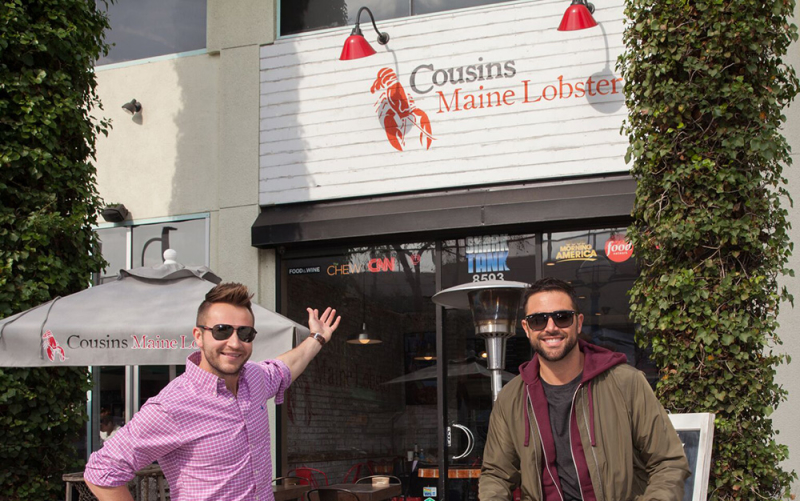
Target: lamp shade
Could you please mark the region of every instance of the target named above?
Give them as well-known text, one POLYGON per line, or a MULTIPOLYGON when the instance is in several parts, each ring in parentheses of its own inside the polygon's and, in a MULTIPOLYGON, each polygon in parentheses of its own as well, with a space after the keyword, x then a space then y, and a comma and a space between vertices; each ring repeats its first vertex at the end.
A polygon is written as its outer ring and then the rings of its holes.
POLYGON ((346 342, 350 344, 363 345, 379 344, 382 342, 379 338, 368 333, 366 329, 366 325, 365 322, 362 326, 362 332, 349 337, 346 342))
POLYGON ((596 21, 593 19, 592 14, 586 4, 581 0, 574 0, 572 4, 567 9, 558 28, 558 31, 570 31, 581 30, 593 27, 597 25, 596 21))
POLYGON ((341 53, 340 60, 350 60, 357 59, 373 55, 376 52, 365 39, 364 36, 359 33, 357 34, 352 34, 346 39, 341 53))

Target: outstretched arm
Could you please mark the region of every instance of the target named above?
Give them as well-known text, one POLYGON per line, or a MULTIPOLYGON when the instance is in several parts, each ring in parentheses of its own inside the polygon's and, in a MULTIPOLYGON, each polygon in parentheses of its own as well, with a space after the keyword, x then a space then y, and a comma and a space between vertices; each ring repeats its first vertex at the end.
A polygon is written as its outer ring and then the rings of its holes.
POLYGON ((308 325, 312 335, 293 349, 277 357, 289 367, 291 374, 291 380, 293 381, 302 374, 308 364, 322 348, 322 344, 317 340, 312 338, 315 333, 319 333, 326 343, 331 339, 333 333, 338 327, 341 317, 336 315, 336 310, 328 307, 320 317, 317 309, 307 308, 309 316, 308 325))

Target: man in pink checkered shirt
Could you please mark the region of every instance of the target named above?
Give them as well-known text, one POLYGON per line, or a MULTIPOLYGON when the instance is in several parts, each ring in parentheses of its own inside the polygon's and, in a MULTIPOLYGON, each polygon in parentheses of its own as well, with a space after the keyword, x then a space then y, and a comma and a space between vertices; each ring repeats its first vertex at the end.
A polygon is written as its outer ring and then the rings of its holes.
POLYGON ((136 471, 157 460, 164 471, 173 501, 204 500, 254 500, 273 501, 271 449, 267 400, 274 397, 277 404, 282 403, 284 391, 305 369, 338 327, 341 318, 336 316, 336 311, 328 307, 320 316, 318 310, 308 308, 310 336, 295 348, 273 360, 248 364, 255 332, 250 292, 242 284, 220 284, 209 291, 199 309, 193 335, 200 350, 187 357, 186 372, 174 380, 155 397, 148 400, 128 424, 119 430, 90 458, 84 473, 85 482, 100 501, 133 500, 125 484, 135 476, 136 471))

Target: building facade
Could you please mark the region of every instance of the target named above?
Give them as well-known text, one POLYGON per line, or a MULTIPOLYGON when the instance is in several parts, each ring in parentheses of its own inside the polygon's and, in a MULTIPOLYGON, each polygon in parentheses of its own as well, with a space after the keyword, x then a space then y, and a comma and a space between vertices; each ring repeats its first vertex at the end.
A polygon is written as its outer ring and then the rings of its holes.
MULTIPOLYGON (((97 66, 98 90, 114 129, 98 142, 98 183, 101 196, 109 203, 124 203, 132 214, 127 222, 99 226, 104 255, 114 266, 129 267, 159 259, 155 249, 167 239, 190 264, 207 264, 225 280, 242 282, 256 292, 256 301, 302 323, 305 307, 337 306, 344 318, 336 337, 291 389, 286 405, 274 412, 279 438, 274 456, 282 472, 303 466, 325 471, 332 483, 367 471, 397 470, 400 457, 415 456, 435 466, 446 453, 452 466, 468 471, 480 460, 491 403, 482 355, 486 350, 466 311, 437 311, 430 299, 436 291, 465 282, 488 280, 532 281, 546 275, 572 281, 581 297, 586 338, 626 353, 631 364, 654 376, 646 351, 635 346, 625 294, 638 273, 625 238, 635 186, 624 161, 627 139, 619 133, 626 111, 615 60, 622 51, 623 7, 619 0, 596 4, 597 28, 574 32, 555 31, 568 2, 543 1, 485 2, 438 7, 435 2, 409 2, 408 11, 371 2, 380 30, 390 33, 389 44, 380 46, 365 14, 360 27, 378 53, 362 60, 340 61, 339 54, 359 6, 310 3, 305 12, 288 2, 207 0, 205 48, 97 66), (449 376, 439 389, 436 377, 437 355, 444 355, 449 376), (118 107, 135 97, 142 111, 131 118, 118 107), (382 342, 363 345, 346 341, 365 331, 382 342)), ((181 368, 142 367, 126 369, 100 368, 95 413, 112 406, 123 419, 181 368)), ((792 457, 786 467, 799 470, 800 433, 792 431, 791 416, 800 403, 790 364, 778 372, 791 397, 773 416, 792 457)), ((510 378, 531 352, 521 331, 507 343, 506 370, 510 378)), ((797 314, 786 304, 781 315, 783 348, 789 354, 800 352, 800 342, 791 338, 797 314)), ((800 115, 789 107, 785 134, 796 151, 800 146, 800 115)), ((474 479, 450 487, 465 499, 474 496, 474 479)), ((413 489, 436 486, 435 481, 416 480, 413 489)), ((788 168, 791 192, 800 179, 788 168)), ((788 61, 798 68, 798 51, 793 50, 788 61)), ((799 285, 787 276, 786 283, 796 295, 799 285)), ((791 208, 791 220, 800 222, 800 213, 791 208)))

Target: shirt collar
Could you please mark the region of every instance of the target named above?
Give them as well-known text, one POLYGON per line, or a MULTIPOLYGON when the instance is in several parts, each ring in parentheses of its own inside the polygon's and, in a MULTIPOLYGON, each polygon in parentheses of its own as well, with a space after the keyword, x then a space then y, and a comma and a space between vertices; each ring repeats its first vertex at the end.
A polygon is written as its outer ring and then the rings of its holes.
POLYGON ((218 386, 221 381, 224 387, 224 381, 215 375, 199 367, 201 359, 201 352, 197 351, 187 356, 185 375, 191 381, 202 390, 215 394, 218 394, 218 386))

